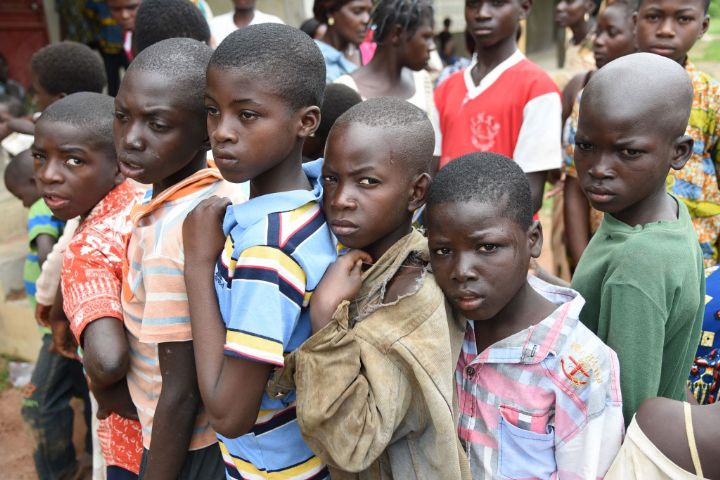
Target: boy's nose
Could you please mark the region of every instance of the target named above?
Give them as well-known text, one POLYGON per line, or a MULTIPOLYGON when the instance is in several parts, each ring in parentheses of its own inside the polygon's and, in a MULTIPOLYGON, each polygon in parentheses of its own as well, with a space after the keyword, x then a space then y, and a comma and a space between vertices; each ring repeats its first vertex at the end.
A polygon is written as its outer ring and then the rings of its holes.
POLYGON ((667 18, 660 22, 657 32, 657 36, 670 37, 674 37, 675 34, 674 29, 674 20, 671 18, 667 18))
POLYGON ((597 161, 593 162, 591 166, 588 171, 589 175, 595 179, 599 179, 608 178, 613 176, 612 172, 613 172, 610 160, 604 156, 601 156, 597 161))
POLYGON ((47 160, 41 167, 36 169, 34 173, 35 179, 41 183, 45 184, 49 184, 62 182, 62 176, 57 165, 56 164, 57 162, 47 160))
POLYGON ((331 207, 339 210, 350 209, 354 208, 356 206, 354 201, 348 193, 345 188, 338 187, 331 193, 330 202, 331 207))
POLYGON ((232 143, 232 144, 237 143, 238 138, 233 129, 229 125, 227 120, 223 120, 222 116, 218 121, 214 129, 209 129, 210 137, 216 145, 217 144, 232 143))
POLYGON ((467 254, 460 253, 457 261, 454 266, 452 274, 454 279, 459 283, 465 283, 469 281, 473 281, 477 279, 477 273, 476 273, 471 260, 467 254))

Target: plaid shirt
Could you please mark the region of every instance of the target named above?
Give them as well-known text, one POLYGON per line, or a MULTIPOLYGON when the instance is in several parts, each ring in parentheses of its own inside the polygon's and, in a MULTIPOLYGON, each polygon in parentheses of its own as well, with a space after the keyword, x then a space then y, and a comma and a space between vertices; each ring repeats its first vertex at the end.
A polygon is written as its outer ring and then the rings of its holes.
POLYGON ((577 319, 585 300, 574 290, 551 285, 529 276, 530 285, 539 293, 559 307, 541 322, 500 341, 478 354, 475 341, 474 322, 469 320, 461 355, 455 372, 460 406, 459 435, 468 453, 474 479, 497 478, 602 478, 619 449, 624 430, 617 355, 577 319))

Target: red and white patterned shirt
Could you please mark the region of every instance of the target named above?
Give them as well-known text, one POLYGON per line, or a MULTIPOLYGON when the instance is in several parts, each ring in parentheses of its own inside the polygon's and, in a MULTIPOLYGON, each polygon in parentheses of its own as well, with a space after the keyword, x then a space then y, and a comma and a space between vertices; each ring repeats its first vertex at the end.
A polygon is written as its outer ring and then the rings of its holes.
MULTIPOLYGON (((130 227, 129 212, 143 194, 132 183, 126 181, 107 194, 81 223, 66 250, 62 268, 61 284, 65 310, 72 331, 78 341, 87 325, 96 320, 108 317, 124 322, 121 301, 122 269, 130 227)), ((117 466, 138 474, 142 453, 142 438, 140 422, 121 417, 113 413, 110 417, 99 422, 98 435, 106 465, 117 466)))

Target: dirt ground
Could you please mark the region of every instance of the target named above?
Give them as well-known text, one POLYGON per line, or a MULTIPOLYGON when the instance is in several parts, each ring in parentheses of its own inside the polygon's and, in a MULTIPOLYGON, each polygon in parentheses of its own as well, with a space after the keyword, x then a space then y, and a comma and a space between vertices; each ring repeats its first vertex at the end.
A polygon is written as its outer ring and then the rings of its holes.
MULTIPOLYGON (((0 477, 9 480, 38 480, 32 459, 33 443, 20 414, 22 398, 21 389, 9 388, 0 392, 0 477)), ((82 402, 72 401, 75 413, 74 441, 78 455, 82 453, 85 427, 82 417, 82 402)))

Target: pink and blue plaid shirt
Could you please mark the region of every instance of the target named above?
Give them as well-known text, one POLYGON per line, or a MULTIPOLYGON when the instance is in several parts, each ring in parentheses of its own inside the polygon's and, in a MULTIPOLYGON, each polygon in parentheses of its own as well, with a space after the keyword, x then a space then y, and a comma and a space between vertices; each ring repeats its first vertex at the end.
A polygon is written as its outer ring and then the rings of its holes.
POLYGON ((555 286, 530 276, 528 281, 536 291, 559 307, 541 322, 500 341, 478 354, 475 341, 474 322, 469 321, 456 373, 456 382, 460 406, 459 435, 468 453, 474 480, 497 478, 530 479, 598 479, 603 477, 620 447, 624 432, 618 361, 615 353, 577 319, 585 300, 572 289, 555 286))

